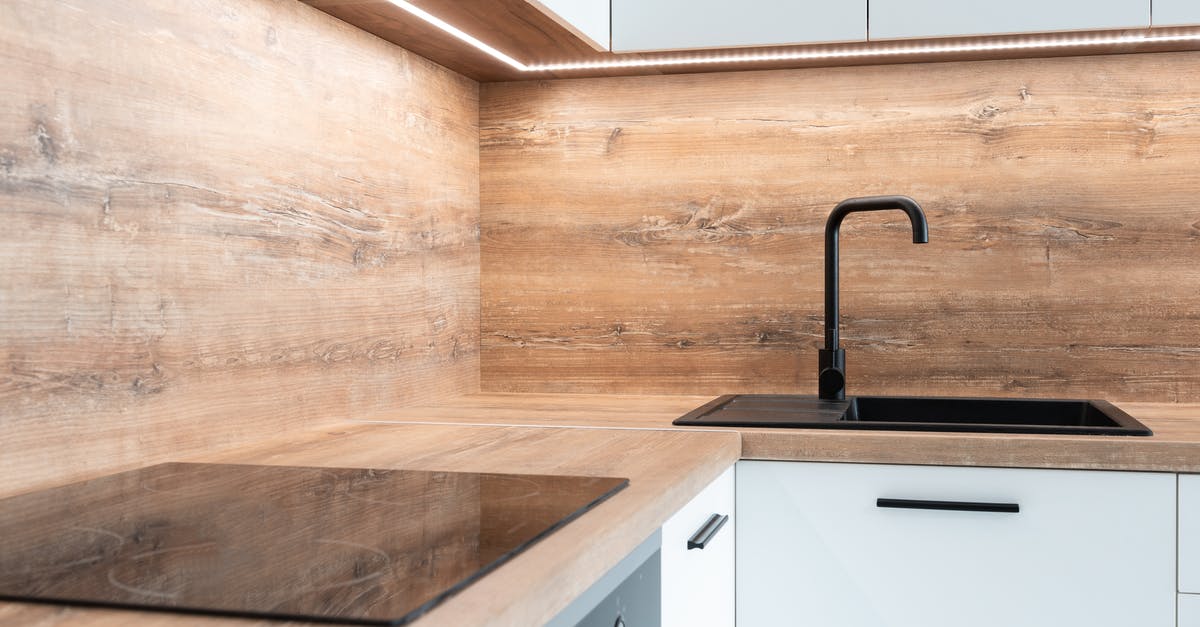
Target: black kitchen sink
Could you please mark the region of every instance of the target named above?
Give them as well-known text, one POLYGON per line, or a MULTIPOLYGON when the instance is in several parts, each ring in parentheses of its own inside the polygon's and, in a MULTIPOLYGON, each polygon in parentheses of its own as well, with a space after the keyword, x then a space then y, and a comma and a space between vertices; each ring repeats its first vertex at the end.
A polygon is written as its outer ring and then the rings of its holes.
POLYGON ((1151 430, 1112 404, 1101 400, 1053 400, 1045 399, 884 397, 864 396, 838 400, 821 400, 814 396, 762 394, 722 396, 675 420, 675 425, 931 431, 1001 433, 1150 436, 1151 430))

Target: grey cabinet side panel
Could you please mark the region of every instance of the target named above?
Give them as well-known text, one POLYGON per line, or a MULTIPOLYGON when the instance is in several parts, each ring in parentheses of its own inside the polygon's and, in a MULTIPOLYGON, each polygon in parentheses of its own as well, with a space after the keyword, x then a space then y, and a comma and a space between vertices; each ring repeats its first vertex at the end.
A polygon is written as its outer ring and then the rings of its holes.
POLYGON ((545 627, 613 627, 618 608, 626 608, 632 616, 638 618, 637 622, 624 621, 630 625, 660 626, 661 622, 661 529, 655 532, 555 617, 547 623, 545 627), (596 622, 602 617, 608 617, 608 623, 596 622))

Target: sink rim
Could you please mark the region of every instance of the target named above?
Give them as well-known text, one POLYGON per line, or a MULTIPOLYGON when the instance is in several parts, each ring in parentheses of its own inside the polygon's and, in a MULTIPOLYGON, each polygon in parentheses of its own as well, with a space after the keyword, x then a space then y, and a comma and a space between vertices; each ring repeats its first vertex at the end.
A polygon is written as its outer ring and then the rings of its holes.
POLYGON ((676 419, 672 424, 683 426, 713 426, 800 429, 836 429, 862 431, 907 431, 963 433, 995 433, 1045 435, 1132 436, 1139 437, 1153 436, 1153 432, 1145 425, 1107 400, 1095 399, 1061 399, 1001 397, 889 396, 863 395, 840 401, 823 400, 811 395, 789 394, 734 394, 720 396, 676 419), (846 418, 856 398, 892 400, 974 402, 1000 402, 1019 406, 1024 403, 1063 403, 1088 405, 1112 421, 1115 425, 1062 425, 976 422, 859 420, 846 418), (773 399, 798 401, 805 406, 791 414, 786 410, 774 412, 744 410, 738 414, 734 410, 721 417, 728 404, 738 399, 773 399))

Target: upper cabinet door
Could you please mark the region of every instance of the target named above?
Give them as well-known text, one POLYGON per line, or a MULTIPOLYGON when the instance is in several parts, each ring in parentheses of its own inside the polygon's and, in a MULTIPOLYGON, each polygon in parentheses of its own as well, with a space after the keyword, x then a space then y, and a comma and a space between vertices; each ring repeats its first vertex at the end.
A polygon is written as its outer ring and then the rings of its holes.
POLYGON ((612 47, 614 52, 625 52, 776 45, 840 41, 862 41, 866 39, 867 7, 864 0, 612 0, 612 47))
POLYGON ((598 50, 607 51, 610 45, 610 0, 526 0, 531 4, 598 50))
POLYGON ((1193 25, 1200 24, 1200 0, 1152 0, 1152 20, 1154 26, 1193 25))
MULTIPOLYGON (((1150 7, 1148 0, 1007 0, 1003 2, 991 2, 956 0, 870 0, 869 36, 871 40, 1037 32, 1150 27, 1150 7)), ((1179 4, 1197 5, 1198 0, 1173 0, 1179 4)))

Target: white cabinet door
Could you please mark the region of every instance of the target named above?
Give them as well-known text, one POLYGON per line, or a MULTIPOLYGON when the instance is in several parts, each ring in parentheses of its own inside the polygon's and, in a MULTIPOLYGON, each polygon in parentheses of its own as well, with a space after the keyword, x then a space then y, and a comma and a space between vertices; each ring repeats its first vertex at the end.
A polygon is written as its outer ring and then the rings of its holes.
POLYGON ((1152 21, 1154 26, 1191 25, 1200 24, 1200 0, 1152 0, 1152 21))
POLYGON ((1171 627, 1175 621, 1175 474, 781 462, 742 462, 738 464, 737 626, 742 627, 791 625, 853 627, 1051 627, 1171 627), (880 498, 1019 506, 1016 513, 878 507, 880 498))
POLYGON ((1178 610, 1178 627, 1200 627, 1200 595, 1186 594, 1179 595, 1178 610))
POLYGON ((622 52, 774 45, 814 42, 845 41, 862 41, 866 39, 867 0, 612 0, 612 43, 614 52, 622 52))
POLYGON ((1007 0, 1003 2, 992 2, 953 0, 870 0, 870 20, 869 35, 872 40, 886 39, 1017 33, 1027 32, 1149 27, 1150 7, 1147 0, 1007 0))
POLYGON ((548 15, 557 22, 583 39, 594 48, 604 51, 609 50, 610 40, 610 0, 526 0, 531 4, 548 15))
POLYGON ((734 623, 735 528, 734 469, 732 466, 663 525, 662 532, 662 627, 731 627, 734 623), (691 540, 705 541, 703 547, 688 548, 691 540))
POLYGON ((1179 476, 1179 591, 1200 594, 1200 475, 1184 474, 1179 476))

